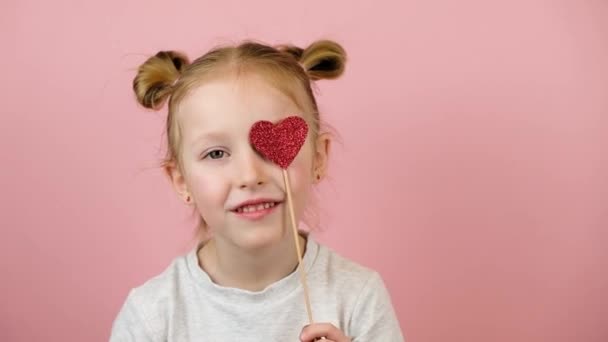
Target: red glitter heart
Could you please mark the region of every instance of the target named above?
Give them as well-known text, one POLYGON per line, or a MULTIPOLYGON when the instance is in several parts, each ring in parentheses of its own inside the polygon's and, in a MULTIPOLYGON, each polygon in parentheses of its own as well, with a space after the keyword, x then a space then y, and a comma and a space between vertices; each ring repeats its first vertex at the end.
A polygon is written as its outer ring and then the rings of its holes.
POLYGON ((271 122, 267 121, 259 121, 254 124, 250 131, 250 141, 255 150, 259 152, 264 157, 277 164, 284 169, 288 167, 296 156, 303 145, 306 139, 308 131, 308 126, 305 120, 298 116, 291 116, 284 119, 275 125, 271 122))

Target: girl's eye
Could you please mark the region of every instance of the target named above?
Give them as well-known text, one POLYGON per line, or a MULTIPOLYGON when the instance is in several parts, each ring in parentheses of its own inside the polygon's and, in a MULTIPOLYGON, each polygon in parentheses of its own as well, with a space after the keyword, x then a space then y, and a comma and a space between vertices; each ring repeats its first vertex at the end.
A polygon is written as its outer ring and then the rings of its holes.
POLYGON ((221 150, 213 150, 206 154, 204 158, 208 157, 212 159, 220 159, 224 157, 226 153, 225 151, 221 150))

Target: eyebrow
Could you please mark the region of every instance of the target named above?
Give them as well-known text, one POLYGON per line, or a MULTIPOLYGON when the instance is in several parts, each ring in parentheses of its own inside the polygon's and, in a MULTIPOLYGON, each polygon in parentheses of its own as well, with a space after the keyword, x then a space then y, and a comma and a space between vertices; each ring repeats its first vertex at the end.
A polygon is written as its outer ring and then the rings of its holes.
POLYGON ((208 140, 220 140, 226 136, 226 134, 219 132, 207 132, 200 135, 193 141, 191 145, 194 146, 199 144, 203 141, 208 140))

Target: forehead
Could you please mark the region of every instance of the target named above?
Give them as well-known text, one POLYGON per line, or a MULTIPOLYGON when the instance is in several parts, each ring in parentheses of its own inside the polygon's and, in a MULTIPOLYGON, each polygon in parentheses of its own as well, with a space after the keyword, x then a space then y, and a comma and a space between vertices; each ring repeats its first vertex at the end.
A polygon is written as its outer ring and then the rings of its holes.
POLYGON ((303 112, 288 95, 271 85, 269 81, 258 75, 251 74, 238 76, 233 75, 212 79, 193 89, 180 103, 176 114, 180 124, 184 140, 193 139, 206 132, 247 131, 255 122, 260 120, 277 121, 291 115, 305 116, 303 112))

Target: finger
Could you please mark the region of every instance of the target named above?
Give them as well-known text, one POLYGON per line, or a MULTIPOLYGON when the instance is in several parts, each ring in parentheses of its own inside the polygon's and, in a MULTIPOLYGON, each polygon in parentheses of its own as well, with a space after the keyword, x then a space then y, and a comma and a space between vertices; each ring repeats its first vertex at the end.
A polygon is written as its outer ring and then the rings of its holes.
POLYGON ((326 337, 325 342, 335 341, 339 341, 344 340, 344 334, 337 328, 333 325, 329 323, 315 323, 305 326, 303 329, 300 337, 302 341, 313 341, 317 338, 326 337))
POLYGON ((310 342, 337 342, 332 340, 331 340, 324 337, 319 337, 317 338, 312 339, 314 340, 310 340, 310 342))

